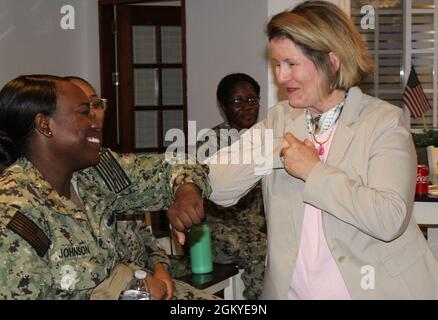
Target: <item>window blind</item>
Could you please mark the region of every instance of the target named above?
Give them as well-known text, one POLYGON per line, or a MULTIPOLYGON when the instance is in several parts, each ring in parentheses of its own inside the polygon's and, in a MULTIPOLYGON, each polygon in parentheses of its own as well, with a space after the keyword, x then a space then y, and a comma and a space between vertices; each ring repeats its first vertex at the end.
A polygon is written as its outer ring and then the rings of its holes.
POLYGON ((420 81, 433 108, 425 113, 424 117, 416 119, 408 117, 413 129, 423 129, 425 125, 429 128, 438 128, 438 12, 438 0, 352 0, 351 5, 351 16, 373 56, 375 61, 375 72, 362 83, 361 87, 365 92, 390 102, 400 107, 404 107, 402 100, 403 91, 412 65, 415 67, 420 81), (374 28, 363 28, 364 14, 360 11, 366 4, 374 8, 374 28))

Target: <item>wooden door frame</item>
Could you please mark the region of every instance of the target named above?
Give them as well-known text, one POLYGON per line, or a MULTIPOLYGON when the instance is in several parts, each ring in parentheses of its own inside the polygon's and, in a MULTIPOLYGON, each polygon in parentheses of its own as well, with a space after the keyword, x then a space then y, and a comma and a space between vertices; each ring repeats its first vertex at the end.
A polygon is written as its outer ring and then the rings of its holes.
POLYGON ((113 21, 114 12, 112 4, 101 4, 99 0, 99 31, 100 53, 100 73, 101 95, 109 100, 109 107, 105 113, 105 123, 103 129, 103 143, 105 147, 108 147, 115 151, 120 151, 119 145, 117 142, 118 131, 117 122, 117 111, 115 104, 117 98, 115 86, 114 87, 112 77, 113 73, 116 69, 115 49, 113 33, 114 28, 113 21))
MULTIPOLYGON (((134 87, 133 80, 133 70, 132 68, 133 54, 132 50, 123 50, 125 59, 119 59, 119 101, 123 101, 123 112, 119 112, 120 125, 119 129, 120 139, 120 150, 122 153, 133 152, 135 148, 135 141, 131 138, 135 136, 135 126, 134 93, 130 89, 134 87)), ((119 24, 118 33, 125 35, 122 37, 118 36, 119 45, 117 49, 119 58, 122 54, 120 48, 127 48, 132 47, 132 17, 129 8, 123 5, 117 9, 118 20, 129 21, 127 24, 119 24)))
MULTIPOLYGON (((109 100, 110 108, 107 110, 105 123, 103 131, 103 142, 105 146, 120 152, 132 152, 135 148, 133 137, 134 126, 121 126, 117 129, 117 117, 120 125, 126 116, 121 113, 117 114, 116 108, 111 108, 111 101, 116 101, 117 97, 116 92, 116 88, 113 84, 112 74, 116 69, 115 49, 113 34, 115 27, 113 24, 114 18, 114 5, 154 2, 168 2, 174 0, 99 0, 100 59, 101 95, 109 100), (117 143, 117 136, 119 136, 119 143, 117 143)), ((181 4, 182 55, 183 93, 183 102, 184 106, 183 111, 184 130, 187 145, 188 116, 187 111, 187 79, 186 46, 185 0, 180 0, 181 4)), ((129 104, 133 109, 133 95, 128 93, 126 88, 120 87, 120 94, 119 101, 132 102, 129 104)), ((120 74, 119 83, 127 83, 126 81, 133 81, 133 71, 131 70, 130 74, 120 74)), ((130 118, 127 123, 134 123, 134 119, 130 118)), ((131 117, 134 117, 134 110, 131 110, 131 117)), ((123 44, 127 46, 132 44, 123 44)), ((126 66, 122 69, 126 70, 126 66)))

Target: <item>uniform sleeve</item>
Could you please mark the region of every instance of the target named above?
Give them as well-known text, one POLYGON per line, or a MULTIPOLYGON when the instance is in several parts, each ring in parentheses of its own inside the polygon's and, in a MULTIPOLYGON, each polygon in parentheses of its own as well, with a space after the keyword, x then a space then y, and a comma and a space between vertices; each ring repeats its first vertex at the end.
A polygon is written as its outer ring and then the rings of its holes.
POLYGON ((145 234, 145 238, 144 240, 146 251, 149 252, 149 263, 148 268, 152 270, 155 265, 155 264, 160 263, 164 264, 168 266, 170 265, 170 260, 167 255, 165 251, 158 246, 157 240, 152 234, 149 230, 145 234))
POLYGON ((173 203, 175 194, 179 187, 186 183, 194 183, 200 190, 203 198, 208 198, 211 192, 210 186, 208 182, 208 167, 196 162, 178 164, 183 159, 178 159, 176 164, 171 164, 163 154, 154 154, 150 155, 140 154, 136 155, 134 154, 120 155, 113 153, 113 154, 127 175, 131 183, 130 187, 124 190, 119 194, 119 198, 115 204, 115 209, 123 211, 127 208, 151 211, 165 210, 173 203))
POLYGON ((6 214, 2 208, 2 218, 0 222, 0 283, 0 300, 37 299, 54 299, 55 297, 48 296, 47 288, 53 288, 53 279, 48 271, 49 267, 47 262, 44 257, 39 257, 34 249, 22 238, 7 228, 4 217, 6 214))
POLYGON ((122 259, 121 260, 129 261, 146 268, 153 271, 154 264, 161 263, 168 265, 170 264, 169 258, 163 250, 158 247, 156 239, 152 234, 145 223, 142 221, 136 220, 138 221, 117 221, 117 230, 119 235, 118 240, 117 249, 122 259))

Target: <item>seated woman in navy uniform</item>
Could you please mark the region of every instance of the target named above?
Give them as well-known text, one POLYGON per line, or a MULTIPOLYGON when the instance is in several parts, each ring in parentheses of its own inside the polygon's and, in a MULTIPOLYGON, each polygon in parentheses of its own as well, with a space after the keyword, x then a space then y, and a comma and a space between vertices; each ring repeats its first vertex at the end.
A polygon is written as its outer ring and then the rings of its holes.
MULTIPOLYGON (((209 195, 210 189, 206 181, 206 169, 200 165, 169 165, 162 155, 130 155, 122 156, 107 150, 101 153, 101 134, 102 124, 96 116, 96 107, 80 89, 68 80, 54 76, 31 75, 19 77, 7 83, 0 93, 0 159, 5 169, 0 179, 0 258, 3 263, 0 268, 0 276, 6 281, 0 289, 0 299, 88 299, 108 285, 108 280, 120 275, 116 270, 125 265, 154 270, 154 277, 149 277, 152 294, 157 299, 173 297, 173 283, 168 274, 164 264, 154 262, 144 250, 131 250, 137 243, 117 230, 116 215, 132 210, 140 211, 169 209, 169 214, 175 211, 186 212, 188 216, 202 216, 202 198, 209 195)), ((194 289, 193 293, 186 298, 215 298, 194 289)), ((116 296, 109 285, 109 292, 116 296)))

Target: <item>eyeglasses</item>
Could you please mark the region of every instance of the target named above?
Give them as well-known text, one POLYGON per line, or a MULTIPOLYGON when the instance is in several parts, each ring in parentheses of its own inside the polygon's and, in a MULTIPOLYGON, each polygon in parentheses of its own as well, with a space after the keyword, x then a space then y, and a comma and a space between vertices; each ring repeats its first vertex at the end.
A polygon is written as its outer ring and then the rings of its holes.
POLYGON ((99 109, 105 111, 107 108, 107 99, 103 98, 99 98, 91 102, 90 103, 90 108, 93 109, 99 109))
POLYGON ((228 101, 227 104, 228 104, 234 107, 241 107, 245 104, 250 106, 254 106, 258 104, 260 100, 260 97, 250 97, 246 99, 238 98, 236 98, 228 101))

